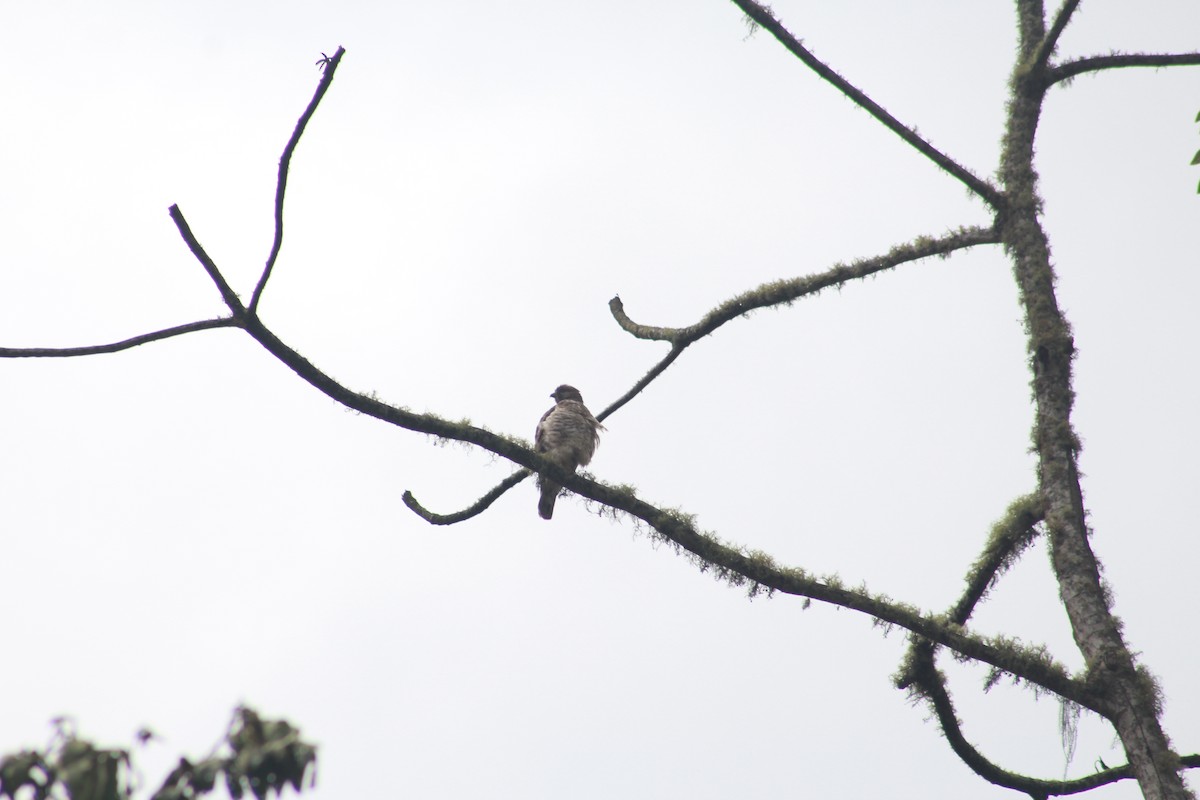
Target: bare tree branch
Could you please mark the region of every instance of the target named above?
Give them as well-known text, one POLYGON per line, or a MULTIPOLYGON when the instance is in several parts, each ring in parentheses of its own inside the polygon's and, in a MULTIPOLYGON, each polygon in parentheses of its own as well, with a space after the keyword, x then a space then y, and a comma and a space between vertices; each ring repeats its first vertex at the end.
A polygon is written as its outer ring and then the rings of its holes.
POLYGON ((67 348, 0 348, 0 358, 45 358, 86 356, 118 352, 151 342, 198 331, 218 328, 241 327, 241 322, 231 317, 193 322, 154 332, 143 334, 109 344, 67 348))
MULTIPOLYGON (((656 364, 625 393, 607 406, 597 417, 602 422, 630 401, 672 364, 684 350, 685 346, 673 345, 668 353, 656 364)), ((619 297, 615 297, 610 302, 610 308, 615 316, 623 311, 620 307, 619 297)))
POLYGON ((1200 65, 1200 52, 1172 54, 1115 54, 1085 57, 1064 62, 1049 68, 1047 72, 1047 83, 1052 84, 1066 80, 1086 72, 1094 72, 1108 69, 1132 67, 1156 67, 1194 65, 1200 65))
POLYGON ((235 319, 242 320, 247 317, 247 310, 238 296, 233 290, 220 272, 216 265, 200 244, 191 230, 178 205, 172 205, 169 209, 170 215, 185 242, 193 254, 202 265, 218 289, 224 301, 231 311, 235 319))
POLYGON ((996 209, 1003 208, 1003 197, 996 188, 930 144, 913 129, 903 124, 868 96, 815 56, 791 33, 781 23, 767 7, 753 0, 732 0, 753 22, 771 32, 774 37, 807 66, 890 129, 913 147, 962 183, 996 209))
POLYGON ((458 523, 478 515, 488 508, 493 502, 509 490, 520 483, 532 474, 530 470, 522 468, 506 478, 472 505, 458 512, 443 515, 430 511, 419 503, 411 491, 405 491, 402 496, 402 500, 407 507, 423 519, 434 525, 448 525, 458 523))
POLYGON ((324 58, 318 63, 322 66, 323 76, 311 101, 299 119, 280 159, 274 208, 275 229, 272 247, 260 278, 253 292, 249 306, 250 313, 256 313, 261 297, 281 249, 283 237, 283 209, 288 173, 292 156, 307 125, 332 82, 345 50, 340 46, 332 58, 324 58))

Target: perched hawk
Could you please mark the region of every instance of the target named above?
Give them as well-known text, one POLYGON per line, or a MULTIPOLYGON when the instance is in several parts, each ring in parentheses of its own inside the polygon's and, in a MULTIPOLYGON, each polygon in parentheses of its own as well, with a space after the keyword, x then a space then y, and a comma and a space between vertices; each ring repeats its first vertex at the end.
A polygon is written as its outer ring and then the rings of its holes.
MULTIPOLYGON (((599 443, 599 431, 605 429, 586 407, 578 390, 568 385, 561 385, 550 395, 557 403, 543 415, 537 426, 535 434, 535 451, 568 471, 574 471, 579 467, 589 463, 599 443)), ((555 502, 562 487, 539 474, 540 499, 538 509, 540 517, 548 520, 552 518, 555 502)))

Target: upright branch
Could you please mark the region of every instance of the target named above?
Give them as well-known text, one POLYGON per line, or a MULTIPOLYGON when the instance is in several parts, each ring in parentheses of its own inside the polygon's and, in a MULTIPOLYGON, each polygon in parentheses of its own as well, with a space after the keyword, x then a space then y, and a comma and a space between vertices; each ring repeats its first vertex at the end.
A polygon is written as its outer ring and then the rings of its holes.
POLYGON ((323 57, 318 63, 322 66, 323 76, 314 95, 306 109, 299 119, 280 159, 274 208, 274 235, 271 249, 263 271, 253 292, 249 307, 251 313, 256 313, 261 297, 279 254, 283 239, 283 211, 288 173, 292 156, 307 125, 332 82, 345 50, 340 46, 332 57, 323 57))
POLYGON ((1090 544, 1077 461, 1079 442, 1070 422, 1073 403, 1072 366, 1075 350, 1071 330, 1057 302, 1048 241, 1039 216, 1041 205, 1033 159, 1036 132, 1049 80, 1046 67, 1037 57, 1046 36, 1042 0, 1018 0, 1019 55, 1011 81, 1011 98, 999 174, 1008 204, 1000 228, 1004 246, 1011 258, 1025 317, 1035 402, 1034 446, 1038 460, 1038 475, 1053 566, 1075 640, 1086 662, 1088 683, 1102 698, 1100 712, 1114 724, 1144 795, 1151 800, 1190 798, 1178 772, 1179 764, 1159 723, 1155 688, 1149 676, 1135 668, 1134 660, 1111 611, 1090 544))

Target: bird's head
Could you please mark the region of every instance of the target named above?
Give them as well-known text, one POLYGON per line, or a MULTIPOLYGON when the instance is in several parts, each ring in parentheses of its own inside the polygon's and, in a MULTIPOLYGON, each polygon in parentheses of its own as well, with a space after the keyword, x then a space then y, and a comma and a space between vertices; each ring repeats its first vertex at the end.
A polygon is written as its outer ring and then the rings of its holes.
POLYGON ((564 384, 557 387, 554 392, 550 395, 557 402, 561 402, 565 400, 573 400, 582 402, 581 392, 572 386, 564 384))

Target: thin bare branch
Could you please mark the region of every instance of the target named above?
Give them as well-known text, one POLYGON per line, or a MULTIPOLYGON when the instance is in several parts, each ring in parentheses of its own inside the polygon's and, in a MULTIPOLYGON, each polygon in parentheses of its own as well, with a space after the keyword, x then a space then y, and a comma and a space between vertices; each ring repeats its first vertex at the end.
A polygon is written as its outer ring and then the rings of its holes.
POLYGON ((1057 46, 1058 41, 1072 16, 1079 6, 1080 0, 1065 0, 1060 8, 1050 29, 1039 45, 1035 58, 1039 68, 1045 65, 1057 46))
POLYGON ((822 290, 891 269, 904 263, 934 256, 945 256, 956 251, 983 244, 993 244, 1001 241, 995 229, 976 226, 957 230, 938 238, 922 237, 896 247, 881 255, 856 261, 848 265, 838 264, 822 273, 760 285, 719 305, 694 324, 683 328, 671 328, 640 325, 626 316, 620 297, 615 297, 610 302, 610 310, 621 328, 637 338, 668 341, 680 349, 713 332, 725 323, 759 309, 789 303, 822 290))
MULTIPOLYGON (((596 416, 602 422, 634 398, 666 369, 683 352, 684 346, 673 345, 669 352, 625 393, 607 406, 607 407, 596 416)), ((620 306, 619 297, 614 297, 610 304, 610 308, 616 316, 617 312, 613 305, 620 306)))
POLYGON ((903 124, 872 99, 811 53, 793 34, 789 32, 767 7, 753 0, 732 0, 753 22, 771 32, 774 37, 807 66, 890 129, 913 147, 962 183, 996 209, 1003 208, 1003 195, 993 186, 936 148, 913 129, 903 124))
POLYGON ((1085 57, 1064 62, 1050 68, 1047 73, 1047 85, 1067 80, 1083 73, 1119 68, 1138 67, 1192 66, 1200 65, 1200 52, 1171 54, 1115 54, 1085 57))
POLYGON ((241 327, 241 322, 231 317, 199 321, 136 336, 116 342, 108 344, 66 348, 0 348, 0 358, 48 358, 86 356, 119 352, 144 344, 198 331, 220 328, 241 327))
POLYGON ((185 242, 193 254, 204 268, 219 290, 223 299, 235 318, 242 319, 246 317, 247 311, 240 299, 232 289, 219 270, 215 263, 200 244, 191 230, 178 205, 172 205, 169 209, 170 215, 185 242))
POLYGON ((493 502, 509 490, 520 483, 532 474, 530 470, 522 468, 502 481, 471 506, 458 512, 443 515, 430 511, 419 503, 411 491, 405 491, 402 496, 402 500, 407 507, 423 519, 434 525, 448 525, 458 523, 478 515, 488 508, 493 502))
POLYGON ((332 82, 336 71, 345 50, 340 46, 332 58, 323 58, 319 63, 323 71, 323 76, 310 103, 299 119, 280 159, 274 208, 275 231, 272 246, 263 271, 253 292, 249 306, 250 313, 256 314, 258 305, 281 249, 283 237, 283 209, 288 173, 292 156, 307 125, 332 82))

